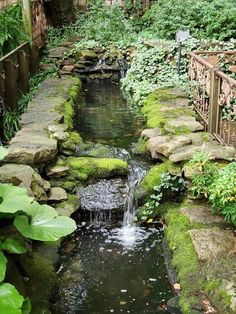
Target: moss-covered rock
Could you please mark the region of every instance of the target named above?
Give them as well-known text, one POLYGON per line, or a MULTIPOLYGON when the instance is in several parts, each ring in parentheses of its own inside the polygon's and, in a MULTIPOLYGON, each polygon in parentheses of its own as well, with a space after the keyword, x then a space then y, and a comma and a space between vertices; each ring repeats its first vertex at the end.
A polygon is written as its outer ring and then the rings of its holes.
POLYGON ((142 181, 140 185, 141 188, 148 194, 152 193, 153 192, 153 188, 154 186, 158 186, 161 182, 161 175, 164 173, 169 172, 173 174, 179 174, 181 171, 181 167, 169 161, 167 161, 167 162, 153 166, 148 172, 142 181))
POLYGON ((80 207, 80 203, 78 198, 77 196, 73 194, 69 194, 68 196, 68 200, 61 203, 57 205, 56 209, 59 214, 59 215, 66 216, 70 216, 80 207))
POLYGON ((68 160, 68 165, 70 168, 70 174, 74 179, 81 180, 85 180, 95 178, 104 178, 111 177, 115 175, 126 175, 128 172, 128 165, 125 161, 115 158, 104 158, 82 157, 70 157, 68 160))
POLYGON ((142 155, 146 153, 147 140, 144 138, 139 138, 137 142, 133 145, 132 149, 132 153, 136 155, 142 155))
POLYGON ((98 56, 96 52, 92 49, 82 49, 84 50, 80 50, 75 53, 75 57, 76 61, 80 61, 81 59, 84 60, 91 60, 98 59, 98 56))
POLYGON ((63 154, 68 155, 70 155, 74 153, 76 149, 77 146, 83 142, 83 141, 79 133, 75 132, 70 132, 69 138, 67 140, 60 144, 60 150, 63 154))

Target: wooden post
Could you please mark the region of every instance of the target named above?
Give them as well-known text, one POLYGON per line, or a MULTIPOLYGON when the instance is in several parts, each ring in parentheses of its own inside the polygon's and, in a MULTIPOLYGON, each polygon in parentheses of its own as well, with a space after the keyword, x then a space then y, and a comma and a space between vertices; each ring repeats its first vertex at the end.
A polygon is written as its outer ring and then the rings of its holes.
POLYGON ((219 83, 218 85, 219 80, 218 76, 216 74, 217 68, 212 68, 211 71, 210 93, 209 100, 209 107, 208 126, 208 131, 213 134, 214 133, 216 132, 217 126, 218 117, 219 113, 218 98, 218 93, 219 83))
POLYGON ((19 87, 22 93, 27 93, 29 89, 29 72, 30 74, 29 67, 29 55, 23 50, 19 50, 18 53, 19 71, 19 87))
POLYGON ((5 98, 7 108, 8 106, 13 110, 15 110, 17 108, 18 98, 18 90, 17 81, 18 77, 17 72, 17 67, 12 60, 4 60, 5 80, 5 98))
POLYGON ((22 0, 22 12, 24 28, 26 32, 29 36, 32 42, 33 39, 32 26, 32 22, 31 5, 31 1, 29 0, 22 0))

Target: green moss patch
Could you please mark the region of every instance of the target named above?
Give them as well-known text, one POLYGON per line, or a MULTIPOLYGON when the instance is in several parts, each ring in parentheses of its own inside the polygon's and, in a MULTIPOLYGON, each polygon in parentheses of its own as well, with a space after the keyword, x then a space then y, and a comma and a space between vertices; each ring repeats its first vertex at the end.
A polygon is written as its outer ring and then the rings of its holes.
POLYGON ((179 166, 169 161, 166 162, 161 164, 159 164, 151 168, 146 175, 142 181, 140 185, 143 190, 148 194, 152 193, 153 191, 154 186, 158 186, 161 182, 161 175, 164 173, 169 172, 173 174, 177 174, 180 173, 180 169, 181 170, 179 166))
MULTIPOLYGON (((61 143, 60 148, 63 153, 70 155, 75 151, 77 146, 83 142, 83 141, 79 133, 75 132, 70 132, 69 138, 65 141, 66 142, 61 143)), ((73 123, 73 120, 70 122, 73 123)))
POLYGON ((70 175, 74 178, 80 180, 86 180, 92 178, 104 178, 111 177, 115 175, 126 175, 128 172, 128 166, 127 162, 119 159, 113 158, 104 158, 82 157, 71 157, 68 161, 68 165, 70 168, 70 175))

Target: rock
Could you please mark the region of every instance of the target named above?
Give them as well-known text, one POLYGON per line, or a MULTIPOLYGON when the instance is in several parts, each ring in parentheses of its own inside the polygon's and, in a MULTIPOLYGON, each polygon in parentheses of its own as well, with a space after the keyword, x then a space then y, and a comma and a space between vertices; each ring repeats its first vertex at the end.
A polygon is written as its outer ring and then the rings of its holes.
POLYGON ((161 155, 165 155, 163 156, 168 157, 171 155, 178 149, 189 144, 191 144, 192 140, 188 137, 184 135, 180 135, 178 136, 172 136, 174 137, 168 136, 157 136, 152 138, 148 140, 147 144, 147 148, 150 152, 153 159, 159 159, 161 155))
POLYGON ((61 165, 62 166, 58 165, 55 165, 57 166, 50 167, 48 168, 46 173, 49 178, 60 178, 64 177, 68 174, 69 170, 69 167, 61 165))
POLYGON ((83 157, 68 157, 68 165, 70 169, 69 172, 71 177, 75 180, 85 180, 99 178, 106 178, 111 177, 117 175, 127 175, 129 170, 128 169, 128 163, 120 159, 114 158, 105 158, 83 157))
POLYGON ((45 180, 44 179, 43 189, 47 192, 50 190, 51 186, 49 181, 45 180))
POLYGON ((62 188, 58 187, 54 187, 52 188, 51 188, 49 192, 48 201, 55 202, 60 202, 68 199, 66 191, 62 188))
POLYGON ((205 152, 209 154, 209 158, 215 160, 226 160, 233 159, 235 155, 236 151, 234 147, 224 146, 219 144, 215 142, 206 142, 201 145, 202 146, 191 145, 184 147, 180 150, 173 152, 169 157, 170 160, 174 162, 178 162, 182 161, 189 160, 192 158, 194 154, 201 152, 205 152))
POLYGON ((81 203, 81 209, 85 210, 97 212, 98 211, 124 211, 124 206, 125 200, 127 193, 127 189, 122 179, 114 179, 110 180, 102 180, 95 184, 89 186, 85 188, 80 188, 77 193, 81 203))
POLYGON ((192 179, 195 175, 199 173, 199 172, 196 166, 188 164, 189 163, 186 163, 183 168, 183 173, 185 178, 191 180, 192 180, 192 179))
POLYGON ((182 313, 179 306, 179 297, 177 296, 174 297, 168 300, 167 305, 167 309, 168 313, 175 314, 180 314, 182 313))
POLYGON ((70 72, 74 72, 72 71, 76 68, 75 67, 72 63, 71 65, 64 65, 61 70, 67 72, 72 73, 70 72))
POLYGON ((148 138, 148 139, 161 135, 161 129, 159 128, 154 128, 152 129, 144 129, 141 134, 141 137, 148 138))
POLYGON ((69 137, 69 133, 67 132, 56 132, 52 134, 52 137, 55 138, 60 141, 66 141, 69 137))
POLYGON ((34 169, 27 165, 17 164, 7 164, 0 167, 0 182, 5 183, 7 183, 26 188, 29 196, 33 196, 39 201, 47 201, 47 196, 45 192, 45 181, 41 177, 34 169))
POLYGON ((189 133, 194 132, 201 131, 204 129, 203 125, 196 121, 195 117, 187 116, 180 116, 182 117, 177 117, 179 118, 169 120, 165 125, 164 128, 167 132, 175 134, 184 133, 189 133))
POLYGON ((78 145, 76 151, 76 156, 83 157, 88 157, 107 158, 119 158, 127 161, 130 157, 128 152, 124 149, 106 145, 98 144, 87 144, 81 143, 83 144, 78 145))
POLYGON ((8 162, 20 164, 34 164, 43 163, 52 160, 56 156, 57 150, 57 141, 54 139, 48 137, 46 133, 31 133, 25 132, 23 128, 22 130, 17 132, 16 136, 11 140, 10 145, 8 149, 8 154, 4 160, 8 162))
POLYGON ((64 132, 66 131, 66 126, 62 125, 64 126, 60 125, 49 125, 48 127, 48 131, 51 133, 64 132))
POLYGON ((194 206, 186 207, 180 209, 180 212, 188 217, 191 223, 211 224, 225 223, 224 222, 224 220, 222 216, 217 215, 213 215, 211 211, 211 206, 195 205, 194 206))
POLYGON ((93 60, 91 61, 98 59, 98 55, 97 54, 94 50, 90 49, 85 49, 81 50, 77 52, 76 51, 75 57, 78 62, 81 59, 86 60, 90 60, 88 61, 93 60))
POLYGON ((71 49, 67 47, 58 47, 56 48, 50 49, 49 52, 49 57, 52 58, 60 59, 64 58, 66 54, 70 53, 71 49))
POLYGON ((59 214, 59 215, 71 217, 70 216, 79 209, 80 205, 80 203, 76 195, 68 195, 68 200, 65 201, 57 205, 56 209, 59 214))
POLYGON ((62 153, 69 156, 73 154, 76 150, 78 145, 82 143, 82 139, 78 132, 70 132, 69 137, 64 142, 60 143, 59 144, 59 148, 62 153))
POLYGON ((195 250, 200 261, 210 260, 222 255, 226 255, 235 252, 236 248, 236 241, 232 230, 224 230, 217 228, 212 228, 208 229, 193 229, 189 231, 195 250))

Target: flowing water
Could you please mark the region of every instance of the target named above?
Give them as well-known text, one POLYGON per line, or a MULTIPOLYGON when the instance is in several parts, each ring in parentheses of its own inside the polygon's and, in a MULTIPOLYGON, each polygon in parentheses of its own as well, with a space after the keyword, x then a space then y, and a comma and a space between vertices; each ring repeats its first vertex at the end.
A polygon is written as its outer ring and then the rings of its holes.
MULTIPOLYGON (((101 219, 103 223, 81 222, 76 233, 67 239, 62 248, 61 263, 58 273, 60 280, 60 286, 55 313, 71 314, 82 313, 96 314, 115 313, 135 313, 139 314, 166 313, 165 308, 166 302, 173 296, 168 282, 161 243, 163 236, 163 231, 156 229, 147 229, 135 226, 133 222, 137 208, 134 196, 135 189, 139 184, 147 170, 147 163, 133 157, 128 159, 130 172, 126 184, 126 195, 124 203, 124 211, 123 220, 112 225, 110 215, 96 213, 97 222, 101 219), (108 220, 104 222, 104 216, 108 220)), ((123 97, 119 87, 110 83, 92 83, 86 85, 82 105, 78 110, 77 128, 87 141, 111 143, 117 146, 121 146, 127 149, 135 138, 137 129, 141 124, 132 111, 123 97)), ((98 202, 102 202, 102 192, 98 202)))

